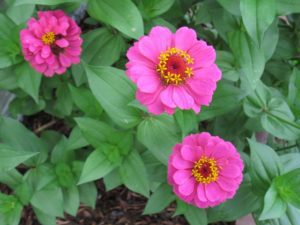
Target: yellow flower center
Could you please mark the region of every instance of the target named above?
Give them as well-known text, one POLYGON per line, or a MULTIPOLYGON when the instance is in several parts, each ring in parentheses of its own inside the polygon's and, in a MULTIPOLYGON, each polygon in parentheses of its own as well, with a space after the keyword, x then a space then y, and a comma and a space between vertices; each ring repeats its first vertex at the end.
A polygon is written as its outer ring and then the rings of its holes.
POLYGON ((193 76, 193 70, 191 66, 194 62, 194 60, 187 52, 177 48, 170 48, 160 54, 159 59, 160 60, 158 65, 157 66, 156 70, 157 72, 160 76, 164 84, 169 85, 169 84, 178 85, 182 84, 187 79, 193 76))
POLYGON ((47 45, 50 45, 54 43, 56 38, 55 33, 51 31, 52 32, 49 32, 45 33, 42 37, 42 42, 47 45))
POLYGON ((218 167, 215 159, 206 157, 207 156, 203 156, 197 161, 196 161, 192 170, 192 174, 197 182, 200 183, 208 184, 217 180, 219 176, 219 169, 218 167))

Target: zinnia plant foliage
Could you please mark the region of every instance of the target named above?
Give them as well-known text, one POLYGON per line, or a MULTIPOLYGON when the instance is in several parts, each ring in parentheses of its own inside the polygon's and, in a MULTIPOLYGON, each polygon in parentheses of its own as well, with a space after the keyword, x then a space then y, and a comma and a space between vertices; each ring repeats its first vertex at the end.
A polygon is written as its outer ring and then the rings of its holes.
POLYGON ((9 116, 0 115, 0 183, 10 191, 0 194, 0 225, 19 225, 24 207, 31 208, 41 224, 50 225, 56 224, 56 217, 64 217, 65 213, 75 216, 81 204, 94 208, 99 197, 95 181, 103 180, 106 192, 122 185, 148 199, 143 214, 153 214, 161 212, 172 203, 177 207, 174 216, 183 215, 191 225, 203 225, 220 221, 234 221, 250 214, 258 225, 269 224, 298 225, 300 220, 300 51, 300 0, 60 0, 5 0, 0 3, 0 90, 11 92, 14 96, 8 107, 9 116), (36 129, 26 123, 26 118, 35 118, 42 114, 51 116, 54 120, 63 122, 64 131, 56 129, 51 122, 36 129))

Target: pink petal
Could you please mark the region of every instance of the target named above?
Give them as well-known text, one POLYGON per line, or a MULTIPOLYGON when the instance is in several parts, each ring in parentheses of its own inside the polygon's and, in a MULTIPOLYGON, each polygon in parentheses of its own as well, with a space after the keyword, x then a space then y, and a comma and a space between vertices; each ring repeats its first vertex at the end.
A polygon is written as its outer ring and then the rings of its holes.
POLYGON ((209 201, 214 202, 220 199, 222 191, 218 185, 214 182, 210 183, 205 185, 205 190, 206 196, 209 201))
POLYGON ((183 195, 184 196, 188 196, 193 193, 195 187, 195 183, 194 178, 191 178, 189 179, 183 184, 178 187, 178 189, 179 193, 183 195))
POLYGON ((175 168, 180 169, 189 169, 193 167, 193 163, 189 161, 184 160, 180 155, 181 154, 177 154, 175 155, 174 156, 172 162, 172 164, 175 168))
POLYGON ((200 78, 209 79, 213 81, 219 81, 221 79, 222 73, 220 69, 218 68, 216 64, 212 64, 211 66, 203 68, 198 69, 194 69, 194 77, 196 78, 200 78))
POLYGON ((197 191, 197 196, 199 200, 203 202, 207 202, 208 201, 206 195, 205 196, 205 191, 204 184, 198 184, 197 191))
POLYGON ((46 58, 48 58, 50 56, 51 50, 49 46, 48 45, 44 45, 42 48, 41 55, 41 57, 46 58))
POLYGON ((157 27, 153 27, 150 32, 149 35, 155 44, 158 50, 159 51, 161 52, 166 50, 171 47, 173 33, 172 35, 171 31, 167 28, 159 26, 155 26, 157 27))
POLYGON ((69 67, 71 65, 71 61, 70 60, 66 55, 62 54, 59 55, 59 60, 62 66, 65 67, 69 67))
POLYGON ((191 109, 194 103, 194 101, 192 97, 188 94, 184 88, 179 86, 180 87, 174 87, 173 94, 173 100, 176 105, 181 109, 191 109))
POLYGON ((160 79, 155 75, 157 74, 143 74, 137 81, 137 85, 140 90, 145 93, 152 93, 156 91, 160 85, 160 79))
POLYGON ((175 108, 176 106, 176 105, 173 100, 173 86, 170 85, 164 89, 161 93, 160 97, 163 104, 171 108, 175 108))
POLYGON ((56 39, 55 44, 62 48, 68 47, 69 46, 69 42, 65 39, 63 38, 58 40, 57 41, 56 39))
POLYGON ((196 149, 191 147, 192 146, 184 145, 183 145, 181 149, 181 155, 183 159, 190 161, 194 163, 196 161, 197 161, 198 158, 197 158, 195 153, 196 149))
POLYGON ((222 176, 229 177, 229 178, 233 178, 237 177, 241 175, 241 171, 239 167, 235 165, 231 164, 229 164, 225 166, 221 171, 222 176))
POLYGON ((197 41, 189 50, 188 52, 191 56, 192 57, 196 59, 194 65, 194 67, 195 69, 204 67, 208 67, 212 65, 215 62, 216 58, 216 53, 213 47, 211 46, 207 46, 205 42, 203 41, 197 41))
POLYGON ((178 29, 174 35, 174 37, 175 47, 179 48, 179 49, 188 51, 196 42, 197 40, 197 35, 195 31, 186 27, 180 27, 182 28, 178 29))
POLYGON ((192 92, 200 96, 208 96, 206 95, 212 96, 213 92, 216 88, 216 82, 213 81, 209 79, 198 78, 194 78, 194 77, 187 81, 187 85, 192 92))
POLYGON ((177 170, 173 175, 173 179, 176 184, 179 185, 180 185, 186 182, 192 175, 190 170, 177 170))
POLYGON ((211 135, 207 132, 204 132, 200 133, 197 137, 199 147, 200 146, 204 146, 202 147, 206 146, 207 142, 208 144, 208 141, 211 137, 211 135))
POLYGON ((236 190, 237 188, 234 181, 233 183, 229 178, 225 178, 221 176, 220 175, 217 181, 216 181, 222 190, 230 192, 236 190))
POLYGON ((141 38, 138 43, 138 47, 142 55, 144 56, 153 62, 153 63, 158 64, 159 60, 159 57, 160 53, 154 43, 150 37, 146 36, 145 36, 141 38))

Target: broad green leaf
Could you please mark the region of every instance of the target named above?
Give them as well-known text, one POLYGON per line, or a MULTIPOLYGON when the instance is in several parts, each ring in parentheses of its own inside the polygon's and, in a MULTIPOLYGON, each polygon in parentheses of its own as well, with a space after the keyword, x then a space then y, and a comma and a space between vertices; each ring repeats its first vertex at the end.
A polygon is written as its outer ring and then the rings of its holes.
POLYGON ((34 99, 37 104, 39 100, 39 90, 41 82, 42 75, 37 72, 26 62, 24 62, 16 68, 16 70, 18 86, 27 93, 34 99))
POLYGON ((282 163, 284 165, 284 169, 283 167, 285 173, 289 172, 295 169, 300 168, 300 163, 299 165, 300 159, 300 154, 299 152, 297 153, 291 153, 280 155, 280 159, 282 163))
POLYGON ((33 4, 29 4, 25 5, 20 5, 18 6, 12 5, 7 9, 6 13, 16 24, 20 24, 26 22, 30 17, 33 13, 35 8, 35 5, 33 4))
POLYGON ((79 190, 80 198, 80 202, 81 202, 86 205, 93 208, 94 209, 95 207, 98 193, 97 192, 97 188, 93 182, 89 182, 91 183, 86 183, 78 186, 79 190))
POLYGON ((209 107, 202 107, 201 111, 199 115, 199 118, 201 121, 213 118, 217 116, 220 116, 227 113, 232 110, 236 108, 240 105, 240 102, 243 97, 244 93, 238 88, 234 86, 231 84, 224 82, 219 82, 218 85, 217 89, 213 95, 213 99, 209 107))
POLYGON ((12 67, 8 67, 0 70, 0 89, 8 90, 12 90, 17 88, 18 87, 17 82, 17 77, 15 73, 13 71, 12 67))
POLYGON ((280 176, 275 179, 274 182, 275 187, 281 198, 299 209, 300 209, 300 198, 299 194, 300 190, 300 168, 298 168, 280 176))
POLYGON ((163 183, 158 187, 150 197, 144 210, 143 214, 151 214, 158 213, 165 209, 169 204, 175 200, 175 195, 173 194, 172 187, 165 183, 163 183))
POLYGON ((72 98, 77 107, 79 108, 88 116, 96 117, 96 118, 100 116, 103 110, 101 106, 93 95, 89 89, 83 87, 79 88, 77 88, 69 84, 69 88, 72 96, 72 98))
POLYGON ((115 0, 103 0, 99 1, 93 0, 88 1, 88 12, 90 16, 102 22, 109 24, 123 33, 135 39, 139 38, 144 34, 143 25, 143 21, 141 16, 137 8, 131 0, 121 0, 123 1, 115 0))
POLYGON ((254 118, 258 117, 259 118, 264 129, 275 136, 281 138, 288 140, 297 140, 300 136, 300 124, 295 121, 295 117, 287 104, 281 95, 278 91, 272 88, 267 87, 263 83, 259 82, 255 91, 245 99, 244 104, 243 103, 245 113, 250 117, 254 118))
POLYGON ((87 63, 91 65, 104 66, 109 66, 118 61, 122 52, 125 48, 125 43, 123 39, 120 34, 116 34, 112 33, 109 29, 105 28, 98 28, 100 29, 95 29, 83 35, 84 42, 83 43, 83 48, 84 50, 82 55, 82 59, 87 63))
POLYGON ((29 183, 29 182, 23 180, 22 183, 17 186, 14 190, 16 196, 23 205, 28 205, 34 193, 34 191, 32 187, 29 183))
POLYGON ((85 65, 85 69, 88 77, 90 87, 94 95, 101 105, 106 113, 107 113, 116 124, 123 128, 130 128, 136 125, 140 122, 141 112, 127 105, 135 98, 135 89, 130 81, 125 77, 124 71, 110 67, 97 67, 85 65))
POLYGON ((31 165, 35 165, 42 163, 47 157, 47 148, 44 143, 40 139, 27 129, 19 122, 15 120, 8 118, 0 118, 0 141, 10 146, 14 149, 22 152, 26 151, 29 153, 41 153, 28 162, 31 165))
POLYGON ((264 52, 259 48, 254 43, 245 32, 241 31, 234 31, 229 34, 229 45, 241 70, 241 78, 245 85, 249 85, 248 89, 255 89, 258 81, 259 81, 264 69, 265 63, 264 52))
POLYGON ((16 6, 20 5, 29 4, 48 5, 56 5, 66 3, 76 2, 80 2, 82 0, 16 0, 14 5, 16 6))
POLYGON ((187 210, 184 214, 184 215, 186 219, 189 223, 191 225, 207 225, 208 221, 207 220, 207 215, 205 210, 200 208, 195 207, 191 205, 189 205, 187 206, 187 210))
POLYGON ((44 213, 53 216, 58 216, 62 217, 63 215, 63 196, 61 188, 54 186, 50 186, 35 192, 31 200, 31 204, 36 208, 43 212, 44 213))
POLYGON ((282 174, 282 165, 279 157, 273 149, 266 145, 256 142, 252 140, 248 139, 249 144, 251 152, 250 173, 253 183, 253 191, 260 195, 264 195, 267 190, 271 184, 273 179, 278 176, 282 174))
POLYGON ((72 111, 73 101, 72 102, 72 97, 67 84, 62 82, 57 88, 56 91, 56 96, 57 98, 54 103, 54 113, 59 117, 64 117, 70 115, 72 111))
POLYGON ((0 171, 13 169, 15 167, 24 162, 30 158, 38 154, 38 152, 34 153, 26 151, 19 151, 14 149, 9 146, 2 144, 0 144, 0 171))
POLYGON ((222 72, 222 78, 232 81, 238 81, 239 79, 240 73, 237 69, 235 63, 236 63, 234 57, 230 52, 224 51, 217 51, 217 58, 216 63, 220 68, 222 72))
POLYGON ((108 160, 106 156, 103 152, 102 149, 96 149, 90 154, 85 162, 81 176, 79 180, 79 184, 81 184, 85 183, 99 179, 103 177, 115 168, 116 165, 112 163, 108 160))
POLYGON ((122 184, 122 180, 119 172, 119 169, 117 168, 115 169, 106 175, 103 180, 105 185, 106 191, 108 191, 112 190, 117 187, 121 185, 122 184))
POLYGON ((88 144, 88 143, 85 138, 84 138, 80 129, 77 125, 71 132, 69 137, 67 141, 67 150, 73 150, 82 148, 87 146, 88 144))
POLYGON ((64 206, 64 210, 68 213, 73 216, 76 216, 78 208, 79 208, 80 203, 79 192, 77 186, 73 185, 67 189, 63 190, 64 206))
POLYGON ((30 116, 37 113, 41 111, 46 108, 46 103, 45 101, 41 99, 37 102, 30 96, 28 95, 23 98, 15 98, 10 102, 9 106, 9 110, 10 116, 17 118, 20 114, 21 111, 23 116, 30 116))
POLYGON ((5 39, 9 39, 9 37, 11 34, 12 29, 16 26, 15 25, 13 21, 8 17, 5 15, 0 13, 0 40, 5 39))
POLYGON ((278 0, 277 3, 277 14, 280 15, 285 15, 293 13, 299 13, 300 11, 300 2, 297 0, 278 0))
POLYGON ((222 6, 223 7, 229 12, 232 14, 239 16, 241 14, 240 9, 240 0, 217 0, 222 6))
POLYGON ((178 110, 175 114, 175 119, 182 131, 182 135, 183 137, 190 133, 190 132, 198 130, 197 129, 198 123, 196 115, 193 111, 189 110, 189 111, 178 110))
POLYGON ((0 220, 1 224, 6 225, 18 225, 20 221, 22 215, 21 215, 23 207, 16 197, 11 195, 7 195, 0 193, 0 220))
POLYGON ((47 214, 35 207, 33 207, 34 212, 39 222, 44 225, 56 225, 56 217, 51 215, 49 215, 47 214))
POLYGON ((261 46, 264 51, 265 60, 267 61, 271 58, 274 53, 278 43, 279 37, 278 21, 276 18, 270 26, 269 26, 264 35, 264 37, 262 41, 262 45, 261 46))
POLYGON ((70 188, 74 186, 75 184, 75 178, 71 169, 67 164, 63 163, 58 163, 55 167, 55 171, 57 178, 58 183, 61 187, 66 188, 70 188))
POLYGON ((105 143, 109 143, 119 148, 121 156, 122 155, 127 155, 130 150, 131 150, 133 142, 133 137, 131 132, 129 131, 117 131, 107 124, 96 120, 85 117, 83 118, 77 118, 75 119, 83 135, 88 142, 96 148, 101 146, 105 143))
POLYGON ((175 0, 143 0, 141 1, 140 1, 138 6, 141 11, 143 16, 147 19, 149 19, 160 15, 169 10, 174 3, 175 0))
POLYGON ((276 11, 276 0, 241 0, 240 4, 240 8, 243 21, 244 24, 248 33, 256 44, 260 45, 263 39, 264 35, 266 31, 273 21, 275 17, 276 11))
POLYGON ((252 190, 252 186, 250 178, 248 174, 244 174, 244 179, 233 199, 228 200, 218 206, 211 208, 207 209, 209 223, 214 223, 220 221, 233 221, 259 209, 261 203, 258 197, 254 194, 252 190))
POLYGON ((262 220, 277 218, 280 218, 285 212, 287 208, 287 204, 286 202, 282 200, 277 191, 274 184, 272 184, 266 193, 266 194, 264 197, 264 205, 262 213, 260 215, 259 219, 262 220))
POLYGON ((149 196, 149 186, 148 177, 144 163, 142 159, 139 154, 135 151, 132 151, 124 160, 120 168, 119 172, 122 180, 125 185, 131 190, 147 197, 149 196))
POLYGON ((2 183, 8 185, 10 188, 15 189, 21 182, 22 184, 22 174, 18 171, 16 169, 12 169, 12 170, 0 172, 0 183, 2 183))
POLYGON ((138 127, 137 134, 137 138, 142 144, 146 146, 151 153, 154 154, 157 159, 166 165, 173 146, 180 141, 178 136, 179 131, 177 127, 173 118, 169 116, 163 115, 154 117, 150 116, 140 123, 138 127))

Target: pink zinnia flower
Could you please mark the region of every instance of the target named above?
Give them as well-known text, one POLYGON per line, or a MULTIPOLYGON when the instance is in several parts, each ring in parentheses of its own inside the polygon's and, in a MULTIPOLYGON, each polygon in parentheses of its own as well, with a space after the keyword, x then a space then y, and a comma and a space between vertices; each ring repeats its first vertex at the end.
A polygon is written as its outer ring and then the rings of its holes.
POLYGON ((130 79, 137 84, 137 90, 136 97, 142 104, 146 106, 151 113, 158 114, 165 112, 169 114, 173 114, 176 107, 183 109, 193 109, 196 113, 200 112, 201 105, 209 105, 212 99, 213 92, 215 91, 217 81, 221 79, 221 72, 215 63, 216 55, 214 48, 207 45, 205 41, 201 40, 197 40, 197 36, 195 31, 186 27, 179 28, 174 35, 168 28, 158 26, 151 29, 149 36, 143 36, 128 50, 127 55, 129 62, 126 64, 127 70, 126 72, 130 79))
POLYGON ((212 136, 206 132, 188 136, 184 138, 183 142, 174 146, 173 151, 169 159, 168 166, 168 183, 173 186, 173 190, 177 196, 186 202, 201 208, 212 207, 217 205, 234 196, 243 178, 242 169, 243 171, 243 163, 235 147, 229 142, 227 142, 216 136, 212 136))
POLYGON ((28 28, 21 30, 20 34, 23 54, 25 58, 38 72, 42 73, 46 76, 52 77, 55 74, 61 74, 65 72, 67 68, 74 64, 80 63, 81 48, 82 40, 80 36, 81 30, 76 23, 61 10, 57 10, 55 11, 42 11, 38 12, 38 20, 32 18, 27 22, 28 28))

